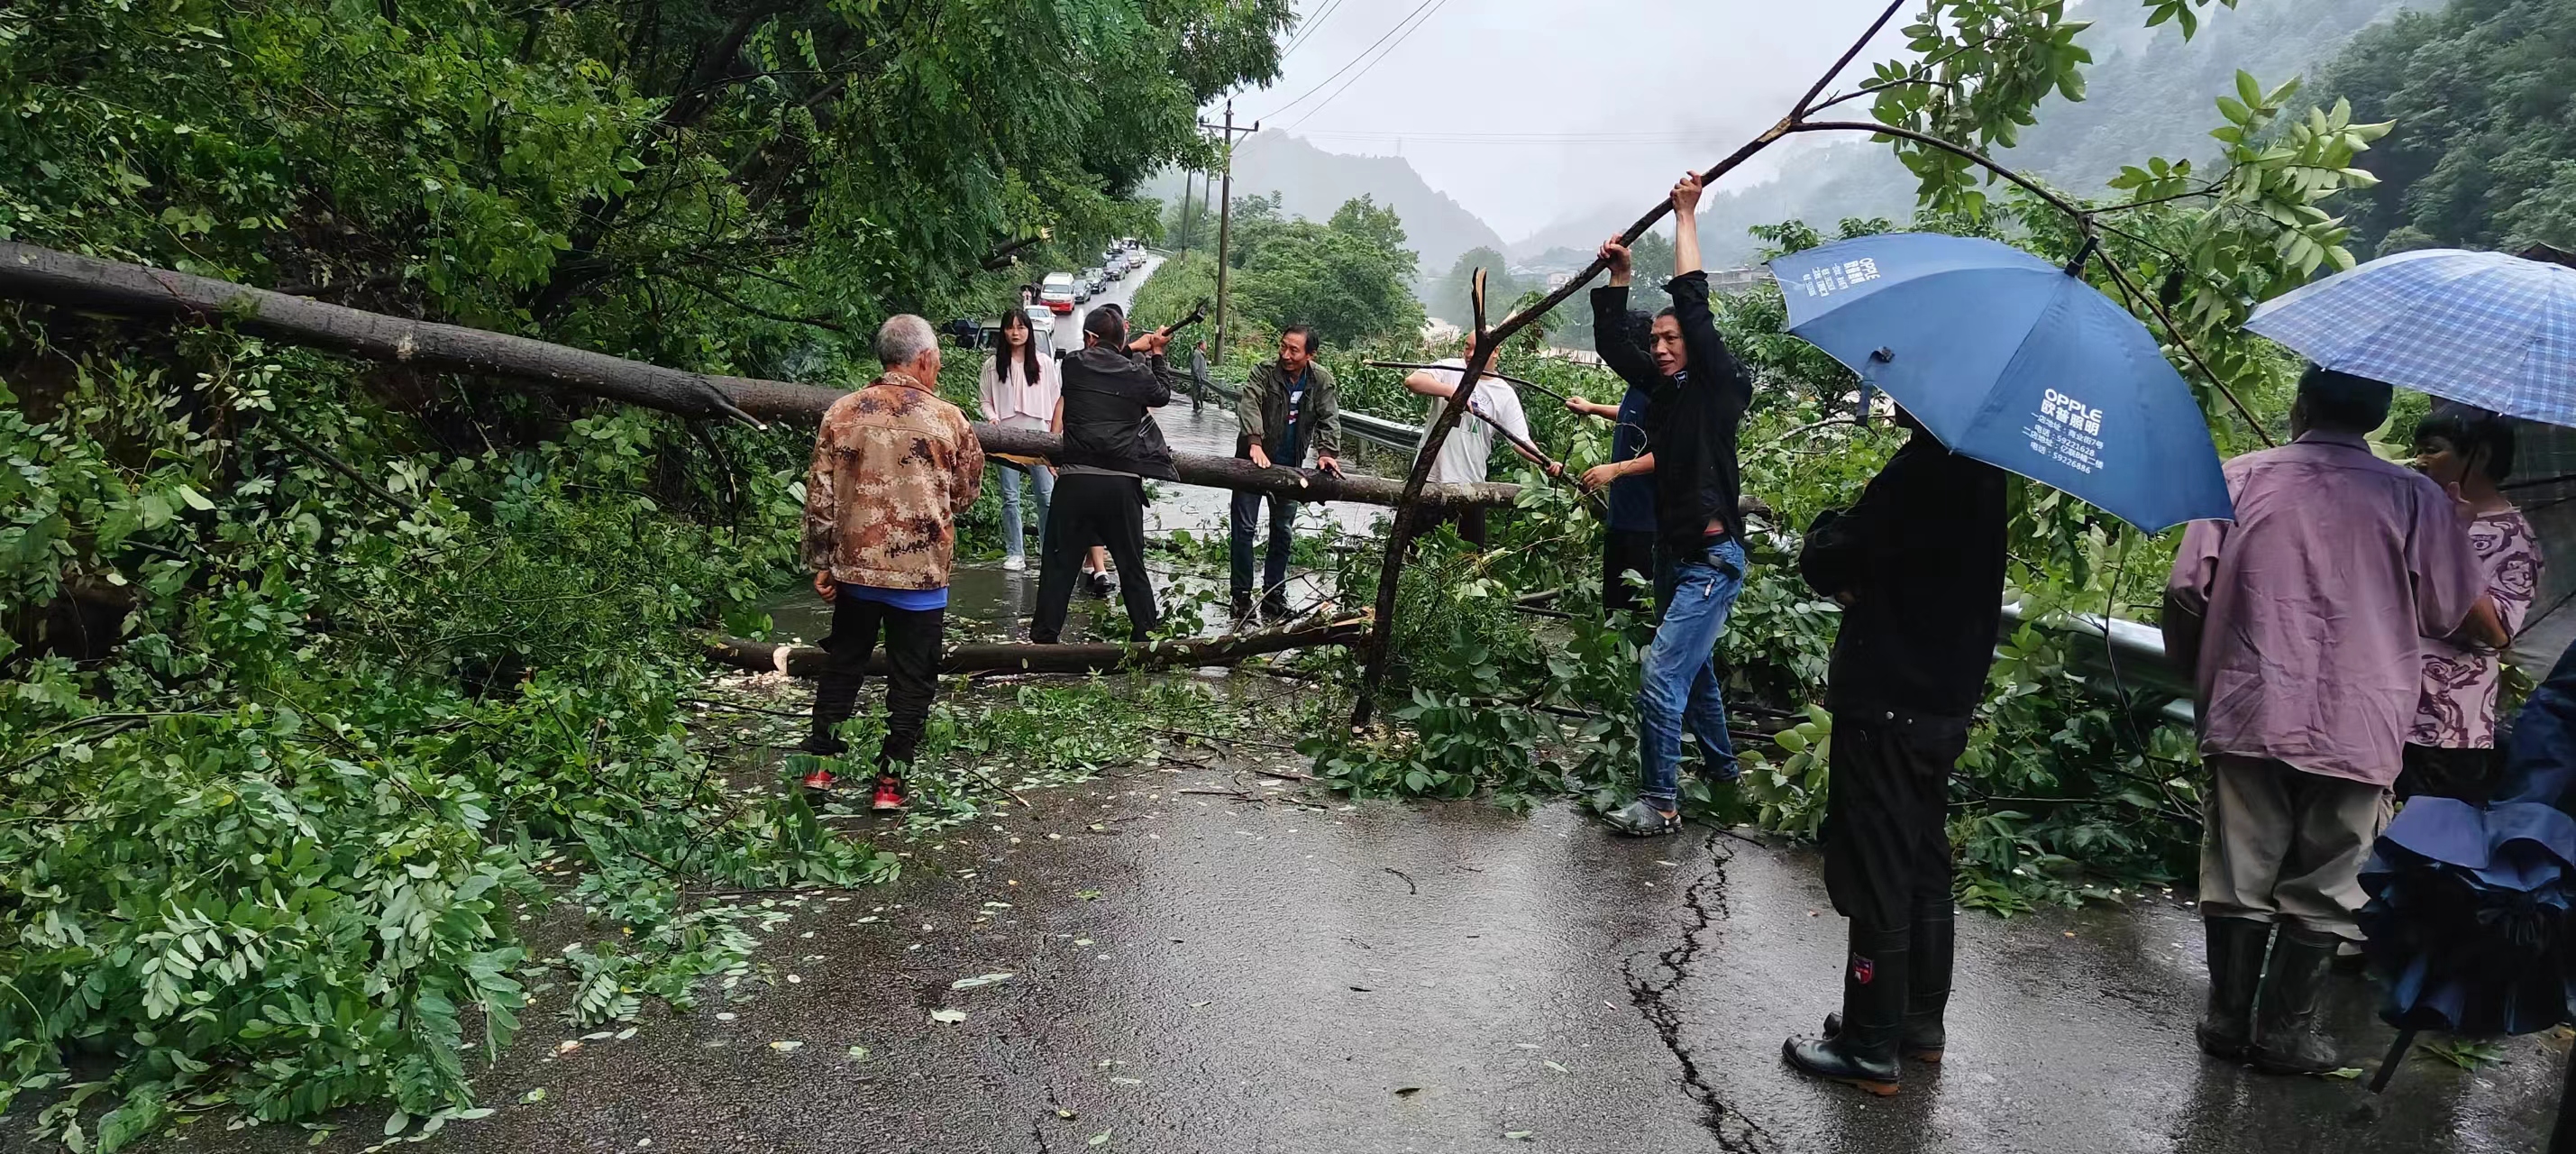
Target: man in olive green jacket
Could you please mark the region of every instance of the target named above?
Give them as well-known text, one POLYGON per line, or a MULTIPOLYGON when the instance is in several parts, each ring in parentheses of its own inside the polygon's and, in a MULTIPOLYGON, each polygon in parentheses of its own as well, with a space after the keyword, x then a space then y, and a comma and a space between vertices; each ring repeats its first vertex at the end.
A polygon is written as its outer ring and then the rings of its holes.
MULTIPOLYGON (((1337 475, 1341 433, 1336 385, 1330 371, 1314 361, 1317 340, 1309 327, 1295 324, 1283 330, 1277 360, 1253 367, 1237 401, 1240 435, 1237 454, 1262 468, 1299 468, 1310 448, 1316 453, 1318 469, 1337 475)), ((1269 496, 1271 527, 1263 574, 1261 611, 1276 620, 1289 614, 1284 590, 1297 504, 1275 494, 1269 496)), ((1234 612, 1239 619, 1252 611, 1253 546, 1263 494, 1237 490, 1232 503, 1231 583, 1234 612)))

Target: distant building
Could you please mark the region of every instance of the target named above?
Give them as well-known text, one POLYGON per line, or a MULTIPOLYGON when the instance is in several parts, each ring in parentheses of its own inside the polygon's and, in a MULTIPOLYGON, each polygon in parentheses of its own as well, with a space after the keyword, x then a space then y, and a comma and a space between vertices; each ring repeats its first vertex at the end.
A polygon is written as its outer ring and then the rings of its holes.
POLYGON ((1750 291, 1760 286, 1775 283, 1775 277, 1767 266, 1755 265, 1733 269, 1709 270, 1708 281, 1712 291, 1724 293, 1738 293, 1750 291))

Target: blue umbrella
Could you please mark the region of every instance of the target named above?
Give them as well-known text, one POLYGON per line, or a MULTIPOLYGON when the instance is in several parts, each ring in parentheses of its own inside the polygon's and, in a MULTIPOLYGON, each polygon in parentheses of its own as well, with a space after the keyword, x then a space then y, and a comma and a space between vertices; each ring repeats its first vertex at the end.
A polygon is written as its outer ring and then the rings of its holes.
POLYGON ((2359 915, 2366 953, 2386 984, 2381 1016, 2401 1031, 2371 1089, 2382 1088, 2420 1029, 2468 1035, 2526 1034, 2576 1020, 2576 815, 2576 651, 2573 647, 2529 698, 2515 723, 2496 801, 2484 808, 2448 798, 2417 797, 2388 825, 2359 877, 2369 900, 2359 915))
POLYGON ((2437 249, 2397 253, 2308 285, 2261 305, 2245 326, 2325 366, 2517 417, 2576 427, 2576 269, 2490 252, 2437 249))
POLYGON ((1786 297, 1791 331, 1854 370, 1866 385, 1888 393, 1949 449, 2060 489, 2152 533, 2191 519, 2232 519, 2232 506, 2205 419, 2186 385, 2142 323, 2068 270, 1998 242, 1930 233, 1898 233, 1857 238, 1778 258, 1770 263, 1786 297))

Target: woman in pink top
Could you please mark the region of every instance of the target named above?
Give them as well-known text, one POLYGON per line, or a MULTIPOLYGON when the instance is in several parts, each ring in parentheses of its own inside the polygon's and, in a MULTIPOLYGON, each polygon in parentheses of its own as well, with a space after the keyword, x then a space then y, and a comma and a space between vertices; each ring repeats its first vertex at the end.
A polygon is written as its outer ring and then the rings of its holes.
MULTIPOLYGON (((999 346, 983 366, 979 388, 982 413, 986 421, 1002 427, 1042 432, 1060 432, 1056 425, 1061 387, 1057 362, 1040 354, 1030 319, 1016 308, 1002 316, 999 346)), ((995 476, 1002 498, 1002 530, 1006 571, 1026 569, 1020 479, 1026 475, 1035 485, 1036 520, 1043 534, 1056 478, 1049 467, 995 456, 992 462, 1002 467, 995 476)))
MULTIPOLYGON (((2490 412, 2446 403, 2428 415, 2414 433, 2418 467, 2432 480, 2455 489, 2475 514, 2467 533, 2487 585, 2487 598, 2506 639, 2519 632, 2536 595, 2543 558, 2530 525, 2497 488, 2514 467, 2515 441, 2511 422, 2490 412)), ((2488 800, 2497 769, 2494 746, 2498 690, 2501 679, 2499 650, 2470 637, 2423 640, 2423 684, 2418 712, 2407 738, 2402 771, 2395 788, 2399 797, 2448 796, 2481 805, 2488 800)))

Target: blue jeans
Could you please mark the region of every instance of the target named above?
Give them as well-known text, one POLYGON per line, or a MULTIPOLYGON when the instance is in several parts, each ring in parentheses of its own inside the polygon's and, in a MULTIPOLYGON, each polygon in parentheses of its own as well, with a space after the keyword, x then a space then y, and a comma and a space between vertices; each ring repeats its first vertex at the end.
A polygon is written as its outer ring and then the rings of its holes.
POLYGON ((1035 488, 1036 522, 1040 528, 1042 544, 1056 479, 1052 471, 1042 468, 1032 470, 996 460, 995 479, 1000 486, 1002 505, 1002 533, 1007 557, 1025 557, 1020 478, 1025 475, 1033 481, 1035 488))
POLYGON ((1284 586, 1293 545, 1293 531, 1298 505, 1278 495, 1247 491, 1235 491, 1231 507, 1230 574, 1232 595, 1237 599, 1247 598, 1252 593, 1253 553, 1262 506, 1267 501, 1270 517, 1270 528, 1263 568, 1262 599, 1273 601, 1285 600, 1284 586))
POLYGON ((1741 546, 1731 539, 1719 539, 1659 575, 1659 589, 1665 610, 1653 640, 1643 655, 1643 673, 1639 699, 1641 777, 1639 795, 1659 808, 1672 809, 1677 803, 1683 725, 1700 739, 1710 776, 1731 781, 1738 773, 1712 654, 1744 582, 1746 562, 1741 546))

